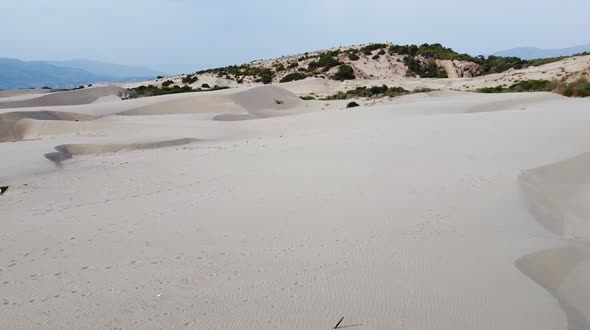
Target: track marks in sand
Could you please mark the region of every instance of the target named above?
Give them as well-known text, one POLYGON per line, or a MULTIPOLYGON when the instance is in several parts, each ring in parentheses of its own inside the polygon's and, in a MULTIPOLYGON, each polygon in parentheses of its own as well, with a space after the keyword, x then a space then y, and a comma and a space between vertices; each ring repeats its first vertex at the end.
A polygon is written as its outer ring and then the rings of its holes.
POLYGON ((56 152, 46 153, 45 157, 59 166, 65 160, 70 159, 77 155, 89 155, 94 154, 98 155, 108 153, 113 153, 123 151, 127 151, 162 148, 189 144, 198 141, 197 139, 187 138, 181 138, 183 139, 166 140, 164 141, 141 143, 109 144, 70 144, 60 145, 55 147, 56 152))

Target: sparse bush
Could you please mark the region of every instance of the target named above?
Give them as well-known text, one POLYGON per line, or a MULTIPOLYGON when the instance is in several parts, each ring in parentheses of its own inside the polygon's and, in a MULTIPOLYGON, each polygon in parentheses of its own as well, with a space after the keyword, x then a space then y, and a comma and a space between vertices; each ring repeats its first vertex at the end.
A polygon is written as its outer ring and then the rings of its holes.
POLYGON ((289 64, 287 68, 290 69, 296 68, 300 65, 299 64, 298 62, 293 62, 289 63, 289 64))
POLYGON ((205 83, 204 82, 201 86, 202 88, 206 88, 207 89, 211 88, 209 84, 205 83))
POLYGON ((373 56, 372 59, 374 60, 378 60, 380 57, 380 55, 376 54, 378 55, 373 56))
POLYGON ((348 103, 346 107, 347 108, 359 107, 360 105, 357 103, 353 101, 353 102, 348 103))
POLYGON ((354 80, 356 77, 354 71, 354 70, 351 66, 347 65, 341 65, 336 73, 332 78, 335 80, 354 80))
POLYGON ((174 82, 172 80, 168 80, 162 83, 162 87, 167 87, 173 84, 174 82))

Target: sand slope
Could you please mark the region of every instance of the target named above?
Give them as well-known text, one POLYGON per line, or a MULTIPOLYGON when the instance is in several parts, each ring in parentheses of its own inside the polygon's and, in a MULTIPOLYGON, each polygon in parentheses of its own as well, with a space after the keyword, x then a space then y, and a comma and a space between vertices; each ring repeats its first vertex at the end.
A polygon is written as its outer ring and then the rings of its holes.
POLYGON ((590 146, 588 99, 569 99, 552 94, 484 95, 454 92, 411 95, 367 107, 344 109, 346 102, 302 101, 286 90, 270 87, 189 94, 75 106, 54 106, 51 113, 37 113, 45 108, 4 109, 3 125, 25 125, 21 141, 0 143, 0 185, 11 185, 0 201, 0 329, 80 328, 330 329, 344 316, 342 326, 361 329, 583 329, 587 323, 588 292, 584 280, 590 274, 585 243, 588 193, 585 170, 590 146), (252 120, 226 121, 214 120, 218 115, 240 115, 252 120), (550 232, 537 223, 554 223, 550 232), (551 216, 540 221, 539 213, 551 216))
POLYGON ((103 101, 106 97, 107 100, 121 99, 127 92, 124 88, 116 87, 95 87, 89 88, 60 92, 55 92, 47 94, 42 94, 34 98, 14 101, 0 102, 0 108, 16 108, 39 107, 74 105, 80 105, 103 101))

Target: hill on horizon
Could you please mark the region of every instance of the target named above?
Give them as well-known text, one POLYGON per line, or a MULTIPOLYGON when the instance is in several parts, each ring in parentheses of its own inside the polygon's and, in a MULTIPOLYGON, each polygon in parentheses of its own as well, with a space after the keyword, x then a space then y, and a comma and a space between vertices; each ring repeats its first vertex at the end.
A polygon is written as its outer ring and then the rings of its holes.
POLYGON ((547 58, 565 56, 569 56, 577 54, 586 52, 590 52, 590 44, 576 46, 560 49, 543 49, 535 47, 523 47, 500 51, 494 53, 493 55, 498 56, 509 57, 509 56, 522 58, 527 60, 534 59, 547 58))
POLYGON ((88 60, 48 61, 23 61, 18 59, 8 58, 0 58, 0 89, 39 88, 43 87, 58 88, 70 88, 88 84, 103 82, 131 82, 154 78, 162 73, 146 68, 135 66, 129 66, 96 61, 88 60))

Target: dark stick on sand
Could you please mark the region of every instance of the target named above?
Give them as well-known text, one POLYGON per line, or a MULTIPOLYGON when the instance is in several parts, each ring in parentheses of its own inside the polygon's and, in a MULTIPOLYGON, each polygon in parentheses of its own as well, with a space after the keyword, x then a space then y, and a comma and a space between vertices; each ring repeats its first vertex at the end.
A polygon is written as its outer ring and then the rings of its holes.
POLYGON ((336 325, 333 329, 339 329, 340 324, 341 324, 344 319, 344 317, 342 317, 338 322, 336 325))

